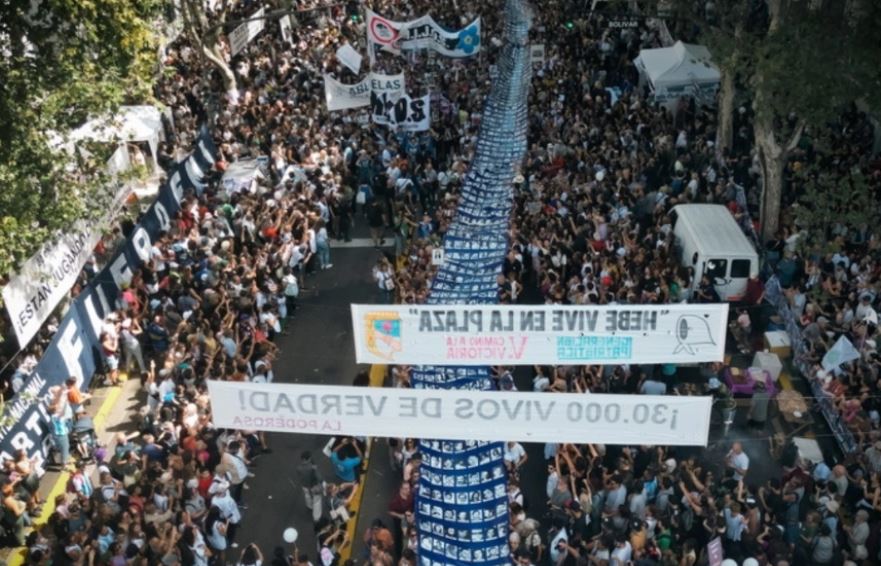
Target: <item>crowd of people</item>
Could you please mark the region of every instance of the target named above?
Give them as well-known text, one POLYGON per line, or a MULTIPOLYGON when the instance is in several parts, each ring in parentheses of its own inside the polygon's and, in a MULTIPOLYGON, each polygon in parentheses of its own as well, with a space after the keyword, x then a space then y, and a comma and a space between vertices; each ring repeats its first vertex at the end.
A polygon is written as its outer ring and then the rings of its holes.
MULTIPOLYGON (((803 325, 812 363, 860 442, 860 450, 838 463, 811 464, 786 455, 778 480, 753 480, 744 446, 735 442, 728 452, 695 454, 657 447, 545 446, 548 474, 546 494, 524 491, 517 474, 524 451, 516 443, 508 445, 512 555, 520 563, 693 564, 706 558, 708 541, 720 536, 727 557, 743 564, 862 563, 878 558, 879 509, 876 496, 879 412, 877 406, 877 242, 868 225, 851 234, 845 226, 830 226, 830 238, 837 246, 824 257, 796 245, 805 232, 789 214, 780 238, 768 243, 769 269, 780 278, 803 325), (833 373, 822 371, 820 360, 841 335, 849 338, 862 355, 833 373), (524 503, 524 497, 543 513, 537 517, 524 503)), ((540 8, 532 40, 544 44, 548 56, 533 78, 529 157, 515 180, 515 214, 511 222, 510 249, 497 283, 500 303, 538 302, 562 304, 653 303, 718 300, 711 281, 680 265, 673 242, 671 207, 696 202, 724 204, 741 224, 747 225, 758 195, 758 170, 750 155, 750 110, 738 110, 736 144, 720 163, 716 158, 714 112, 686 100, 673 112, 650 102, 631 63, 640 49, 660 46, 659 33, 642 26, 621 31, 607 29, 602 17, 580 18, 573 6, 557 2, 540 8), (561 13, 573 24, 561 29, 561 13)), ((430 256, 455 214, 458 184, 467 165, 467 153, 433 163, 431 177, 413 175, 421 185, 437 189, 426 217, 422 203, 398 198, 391 224, 404 249, 395 278, 395 300, 421 303, 429 292, 433 271, 430 256)), ((707 370, 712 377, 704 388, 676 382, 675 368, 579 367, 534 368, 534 391, 701 394, 725 395, 720 365, 707 370)), ((829 134, 833 156, 802 146, 788 166, 787 205, 797 204, 803 191, 793 171, 814 163, 844 172, 858 166, 873 185, 879 180, 877 163, 870 160, 871 129, 865 116, 854 110, 845 113, 829 134)), ((747 347, 754 338, 751 309, 738 311, 737 322, 747 347)), ((767 404, 752 403, 750 421, 763 427, 767 419, 767 404)), ((758 304, 763 297, 762 281, 752 279, 746 304, 758 304)), ((509 369, 496 368, 498 389, 515 388, 509 369)), ((408 367, 393 368, 395 386, 409 387, 408 367)))
MULTIPOLYGON (((373 273, 380 302, 422 303, 431 291, 432 253, 451 224, 478 134, 503 16, 499 1, 469 8, 420 2, 372 2, 374 10, 400 21, 429 13, 453 30, 481 15, 484 35, 481 56, 458 61, 428 55, 404 59, 380 53, 375 68, 387 72, 406 71, 410 95, 432 93, 432 129, 425 133, 401 134, 367 124, 364 111, 326 112, 322 73, 353 83, 357 77, 333 57, 342 42, 366 49, 360 6, 304 2, 289 44, 273 24, 233 58, 226 52, 235 77, 234 91, 216 71, 203 83, 207 62, 185 36, 168 49, 156 95, 172 110, 162 165, 182 156, 211 110, 204 102, 219 97, 214 129, 220 157, 203 193, 186 195, 181 212, 130 281, 119 310, 105 320, 101 340, 108 381, 140 377, 147 395, 134 434, 118 436, 110 449, 89 443, 84 394, 72 383, 55 389, 50 411, 59 461, 72 469, 66 492, 56 498, 49 523, 28 536, 29 563, 98 564, 310 564, 310 554, 277 549, 271 559, 235 536, 247 514, 247 490, 253 462, 270 449, 261 433, 214 429, 204 380, 272 382, 277 349, 274 341, 296 317, 297 301, 315 270, 332 269, 331 242, 351 238, 353 222, 366 222, 377 248, 392 240, 395 254, 379 259, 373 273), (220 182, 228 163, 267 156, 264 177, 251 188, 230 190, 220 182)), ((744 565, 873 563, 879 557, 881 446, 877 343, 878 243, 869 226, 855 233, 833 232, 835 249, 824 255, 805 255, 795 221, 786 217, 780 237, 768 243, 770 261, 803 328, 810 359, 862 448, 841 463, 809 467, 785 457, 779 478, 757 481, 742 443, 698 452, 647 446, 545 445, 546 490, 536 492, 522 474, 528 459, 524 446, 508 442, 510 548, 516 564, 693 565, 705 559, 709 542, 719 537, 726 557, 744 565), (840 336, 848 337, 861 357, 834 372, 821 371, 819 362, 840 336)), ((740 220, 751 215, 737 195, 740 185, 754 203, 758 176, 748 149, 749 111, 739 112, 735 148, 720 162, 716 159, 714 111, 685 100, 673 112, 650 101, 631 62, 641 48, 661 46, 660 31, 646 26, 612 30, 601 14, 588 15, 589 3, 555 0, 536 4, 532 41, 544 45, 547 53, 532 77, 528 156, 516 178, 508 254, 498 280, 499 302, 573 304, 715 301, 712 283, 677 261, 670 212, 677 203, 723 203, 740 220)), ((340 550, 354 543, 345 533, 366 447, 360 440, 339 438, 325 449, 336 478, 323 477, 315 455, 304 451, 296 465, 297 481, 318 536, 312 559, 326 566, 339 562, 340 550)), ((364 554, 352 556, 354 563, 416 565, 418 552, 412 502, 418 497, 420 456, 413 439, 391 439, 389 464, 401 477, 385 517, 375 519, 363 534, 364 554)), ((704 393, 676 381, 675 368, 589 367, 534 368, 535 392, 704 393)), ((26 526, 41 507, 34 465, 23 455, 5 464, 4 525, 23 544, 26 526)), ((850 112, 834 134, 835 168, 861 167, 877 185, 878 167, 866 158, 865 117, 850 112)), ((19 381, 35 366, 41 352, 34 348, 17 367, 19 381)), ((795 153, 793 162, 832 163, 807 147, 795 153)), ((498 389, 514 388, 512 372, 497 367, 498 389)), ((394 386, 409 387, 408 367, 394 367, 394 386)), ((229 18, 248 16, 258 6, 241 1, 229 18)), ((132 227, 125 224, 104 242, 110 250, 132 227)), ((792 178, 787 198, 798 198, 798 181, 792 178)), ((761 300, 760 283, 754 283, 752 302, 761 300)))

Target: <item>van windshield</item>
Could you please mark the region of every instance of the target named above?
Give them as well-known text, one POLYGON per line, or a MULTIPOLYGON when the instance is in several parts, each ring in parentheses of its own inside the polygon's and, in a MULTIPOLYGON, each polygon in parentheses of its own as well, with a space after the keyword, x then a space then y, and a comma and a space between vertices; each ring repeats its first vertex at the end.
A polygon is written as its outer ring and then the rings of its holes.
POLYGON ((707 262, 705 270, 705 275, 709 277, 711 280, 716 279, 724 279, 727 274, 727 260, 723 259, 712 259, 707 262))

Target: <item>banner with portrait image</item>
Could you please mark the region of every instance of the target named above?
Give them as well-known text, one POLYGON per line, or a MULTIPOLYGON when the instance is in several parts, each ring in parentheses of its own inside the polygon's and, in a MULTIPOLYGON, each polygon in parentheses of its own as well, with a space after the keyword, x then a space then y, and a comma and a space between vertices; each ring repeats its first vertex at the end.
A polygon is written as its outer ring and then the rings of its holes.
POLYGON ((371 97, 371 115, 374 123, 398 130, 415 132, 426 131, 430 128, 430 94, 415 99, 405 94, 395 99, 388 93, 382 93, 372 92, 371 97))
POLYGON ((349 85, 341 83, 329 75, 324 75, 325 95, 327 106, 329 111, 343 110, 369 106, 373 94, 384 95, 387 100, 395 101, 405 94, 405 83, 404 74, 388 75, 376 73, 370 73, 367 77, 357 83, 349 85))
POLYGON ((398 55, 403 51, 422 49, 429 49, 448 57, 461 58, 473 56, 480 51, 481 41, 481 21, 479 17, 459 31, 448 31, 441 26, 430 16, 426 15, 409 22, 396 22, 383 17, 367 8, 366 15, 366 23, 369 51, 373 56, 373 49, 381 49, 398 55))
MULTIPOLYGON (((353 305, 351 306, 357 363, 423 364, 467 366, 482 365, 553 365, 690 363, 720 361, 724 358, 728 304, 622 305, 565 306, 561 305, 353 305)), ((456 265, 448 260, 443 267, 451 270, 456 265)))

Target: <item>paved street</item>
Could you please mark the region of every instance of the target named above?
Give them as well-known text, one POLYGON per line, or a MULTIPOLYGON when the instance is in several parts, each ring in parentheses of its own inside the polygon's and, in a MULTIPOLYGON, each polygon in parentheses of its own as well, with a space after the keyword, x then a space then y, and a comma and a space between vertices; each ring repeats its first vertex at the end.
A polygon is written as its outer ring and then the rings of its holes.
MULTIPOLYGON (((350 302, 376 302, 371 270, 380 252, 371 247, 332 249, 333 268, 308 277, 306 283, 310 289, 302 295, 295 319, 289 326, 290 334, 279 338, 280 356, 274 367, 276 382, 339 385, 349 385, 359 369, 368 368, 356 366, 351 331, 350 302)), ((295 469, 303 450, 310 450, 328 482, 335 479, 329 461, 321 452, 329 438, 325 436, 289 434, 269 434, 269 444, 274 452, 259 457, 245 499, 248 509, 243 512, 243 525, 238 538, 243 548, 247 542, 256 542, 269 558, 274 547, 283 544, 282 531, 292 525, 300 534, 298 548, 316 562, 315 539, 313 535, 310 515, 306 511, 296 478, 295 469)))

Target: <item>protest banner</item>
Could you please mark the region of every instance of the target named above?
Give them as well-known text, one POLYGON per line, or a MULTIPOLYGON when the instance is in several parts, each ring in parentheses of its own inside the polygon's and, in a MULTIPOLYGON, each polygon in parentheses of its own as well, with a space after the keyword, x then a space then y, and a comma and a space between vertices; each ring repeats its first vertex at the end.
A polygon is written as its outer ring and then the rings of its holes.
POLYGON ((371 72, 367 77, 355 84, 347 85, 340 82, 328 75, 324 75, 325 95, 328 111, 342 110, 370 106, 372 95, 384 95, 389 101, 396 101, 405 94, 405 81, 403 73, 395 75, 385 75, 371 72))
POLYGON ((93 250, 100 239, 101 235, 89 222, 78 221, 54 243, 48 244, 24 264, 18 274, 12 276, 2 291, 3 300, 20 346, 26 346, 75 282, 86 262, 92 254, 93 250))
POLYGON ((186 191, 201 191, 203 176, 213 167, 217 150, 209 132, 202 128, 194 152, 170 170, 167 182, 161 186, 156 200, 142 216, 131 235, 104 268, 78 296, 62 319, 57 330, 33 372, 25 380, 19 392, 5 402, 0 420, 0 460, 12 459, 18 450, 23 450, 41 466, 49 447, 49 416, 47 408, 53 386, 62 386, 69 377, 75 377, 83 390, 87 389, 100 357, 100 336, 104 318, 118 307, 117 301, 123 286, 130 281, 135 270, 149 259, 153 243, 160 235, 168 230, 186 191))
POLYGON ((265 28, 265 8, 261 7, 244 22, 235 28, 228 37, 232 57, 236 55, 265 28))
POLYGON ((679 445, 707 446, 712 396, 592 395, 486 391, 373 388, 340 386, 208 381, 214 426, 233 429, 347 436, 399 437, 404 429, 408 437, 449 440, 575 443, 679 445))
MULTIPOLYGON (((442 365, 518 365, 693 363, 723 360, 728 308, 727 304, 625 305, 579 306, 545 305, 528 306, 496 305, 355 305, 351 306, 357 362, 363 363, 437 364, 442 365)), ((443 267, 450 269, 454 263, 448 260, 443 267)))
POLYGON ((404 94, 395 100, 389 93, 380 93, 372 92, 371 97, 371 113, 374 123, 403 131, 427 131, 430 127, 430 94, 416 99, 404 94))
POLYGON ((396 54, 419 49, 430 49, 445 56, 457 58, 468 57, 479 53, 481 42, 481 21, 479 17, 460 31, 447 31, 430 16, 426 15, 409 22, 397 22, 387 19, 368 9, 366 19, 366 26, 368 37, 368 46, 372 55, 374 47, 396 54))

